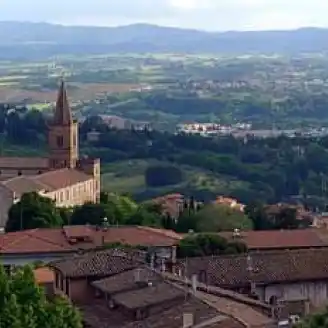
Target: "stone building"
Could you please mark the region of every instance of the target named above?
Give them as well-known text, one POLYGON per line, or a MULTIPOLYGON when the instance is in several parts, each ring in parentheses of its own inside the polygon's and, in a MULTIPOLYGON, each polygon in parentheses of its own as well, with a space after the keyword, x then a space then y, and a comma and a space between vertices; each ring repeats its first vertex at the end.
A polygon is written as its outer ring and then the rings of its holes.
POLYGON ((182 261, 177 266, 176 270, 179 275, 196 275, 200 281, 206 285, 216 286, 254 297, 256 299, 274 306, 278 316, 284 319, 285 313, 302 316, 315 311, 326 305, 328 300, 328 248, 309 248, 307 249, 257 251, 246 254, 193 258, 182 261))
POLYGON ((218 296, 199 290, 197 280, 190 289, 185 280, 177 281, 174 276, 146 263, 146 258, 144 253, 132 249, 128 250, 111 249, 97 252, 89 252, 82 255, 64 259, 55 262, 50 265, 54 273, 54 289, 56 294, 65 294, 80 309, 85 327, 90 328, 183 328, 271 328, 276 327, 275 322, 265 311, 266 306, 259 302, 241 296, 237 297, 225 290, 218 296))
POLYGON ((26 158, 22 157, 0 157, 0 229, 5 226, 7 219, 8 211, 12 204, 18 201, 23 194, 29 192, 37 192, 41 195, 51 198, 56 202, 57 206, 66 207, 82 204, 86 202, 97 202, 100 195, 100 159, 82 158, 79 157, 78 130, 78 123, 73 119, 67 96, 66 89, 62 80, 59 90, 53 119, 49 126, 48 136, 49 156, 44 158, 30 157, 26 158))

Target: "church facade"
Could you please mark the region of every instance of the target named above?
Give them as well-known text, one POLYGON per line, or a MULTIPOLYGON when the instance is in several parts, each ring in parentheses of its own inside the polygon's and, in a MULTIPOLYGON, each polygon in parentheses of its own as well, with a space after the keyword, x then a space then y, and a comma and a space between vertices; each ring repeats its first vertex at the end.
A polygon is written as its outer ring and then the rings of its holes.
POLYGON ((19 201, 21 196, 25 193, 32 192, 37 192, 41 195, 53 199, 58 207, 69 207, 83 204, 86 202, 98 202, 100 195, 100 160, 85 157, 79 158, 79 150, 78 123, 73 119, 64 82, 62 80, 59 90, 53 119, 49 127, 48 136, 49 156, 45 158, 30 157, 26 158, 22 157, 0 157, 0 229, 5 227, 8 216, 8 211, 15 202, 19 201))

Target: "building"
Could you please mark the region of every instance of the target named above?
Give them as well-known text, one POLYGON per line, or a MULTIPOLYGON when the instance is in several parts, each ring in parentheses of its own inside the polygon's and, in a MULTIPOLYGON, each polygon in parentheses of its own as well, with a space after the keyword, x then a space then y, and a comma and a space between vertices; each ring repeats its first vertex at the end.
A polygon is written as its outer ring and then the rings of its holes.
POLYGON ((222 205, 230 207, 232 209, 239 210, 237 211, 244 212, 245 206, 244 204, 239 203, 236 199, 220 196, 218 196, 214 202, 214 204, 218 205, 222 205))
POLYGON ((232 232, 221 232, 218 234, 231 242, 240 242, 245 243, 249 251, 268 250, 306 249, 313 248, 328 248, 328 233, 327 229, 311 228, 306 229, 286 230, 278 230, 256 231, 253 230, 247 231, 236 230, 232 232))
POLYGON ((67 207, 82 204, 86 202, 97 202, 100 195, 100 159, 80 158, 79 151, 78 123, 73 119, 67 96, 66 89, 62 80, 59 90, 53 118, 49 126, 48 138, 49 156, 45 158, 0 157, 0 228, 6 225, 8 211, 12 204, 18 201, 23 194, 29 192, 37 192, 41 195, 53 199, 57 206, 67 207))
POLYGON ((7 267, 14 266, 18 266, 38 262, 47 263, 61 259, 79 253, 101 248, 107 245, 120 243, 135 246, 142 246, 150 251, 160 258, 175 262, 176 254, 176 245, 180 242, 181 236, 172 231, 146 227, 132 226, 124 226, 103 228, 92 226, 66 226, 62 228, 44 229, 35 229, 8 233, 0 235, 0 251, 1 263, 7 267))
POLYGON ((261 301, 275 306, 278 317, 281 308, 290 309, 288 314, 299 315, 304 315, 316 310, 327 304, 328 298, 328 248, 311 248, 309 249, 286 250, 272 251, 259 251, 246 254, 235 255, 197 258, 190 258, 177 264, 177 270, 180 275, 186 275, 190 277, 195 274, 203 284, 227 289, 253 297, 261 301))
POLYGON ((197 280, 190 288, 184 280, 178 280, 173 276, 146 264, 142 254, 133 251, 127 252, 118 249, 92 253, 52 263, 50 267, 55 271, 55 292, 61 294, 66 294, 81 311, 85 327, 92 328, 149 328, 190 328, 194 327, 215 328, 275 328, 274 322, 264 310, 270 308, 257 301, 239 297, 234 298, 232 293, 219 296, 207 293, 198 289, 197 280))

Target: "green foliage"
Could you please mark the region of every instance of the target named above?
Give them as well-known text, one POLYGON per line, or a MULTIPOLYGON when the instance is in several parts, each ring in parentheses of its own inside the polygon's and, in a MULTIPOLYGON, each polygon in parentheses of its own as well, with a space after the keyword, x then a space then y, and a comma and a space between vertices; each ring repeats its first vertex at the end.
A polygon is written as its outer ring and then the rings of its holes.
POLYGON ((327 307, 320 312, 310 315, 300 322, 299 324, 295 325, 295 328, 327 328, 328 326, 328 309, 327 307))
POLYGON ((230 254, 245 253, 247 250, 247 246, 242 243, 229 242, 224 238, 218 235, 210 234, 201 234, 193 235, 191 234, 180 241, 178 248, 178 257, 197 257, 215 255, 230 254))
POLYGON ((221 205, 212 204, 206 206, 197 213, 195 214, 196 226, 197 227, 196 231, 205 232, 231 231, 235 229, 248 230, 252 229, 252 223, 246 215, 242 212, 234 209, 227 206, 221 205))
POLYGON ((61 297, 57 297, 52 301, 47 300, 43 290, 36 283, 34 279, 32 268, 28 266, 21 268, 15 270, 12 275, 8 276, 5 272, 2 266, 0 266, 0 327, 13 328, 19 328, 23 327, 30 328, 42 328, 46 327, 53 328, 82 328, 82 321, 79 312, 71 305, 67 299, 61 297))
POLYGON ((87 224, 96 225, 102 225, 106 224, 111 225, 137 225, 160 226, 161 222, 161 213, 157 206, 150 203, 141 204, 137 204, 127 196, 121 196, 114 194, 110 194, 102 193, 100 204, 92 204, 88 203, 81 206, 76 207, 73 212, 70 223, 73 225, 83 225, 87 224))
POLYGON ((179 183, 182 182, 183 178, 183 172, 178 168, 174 166, 165 166, 161 165, 163 166, 151 166, 146 169, 145 176, 145 180, 147 185, 151 187, 158 187, 170 185, 174 185, 179 183))
POLYGON ((297 218, 297 213, 296 209, 286 206, 281 207, 276 213, 268 213, 268 207, 265 207, 263 204, 254 202, 245 207, 245 212, 252 221, 255 230, 270 230, 293 229, 306 228, 310 226, 312 220, 300 219, 297 218))
POLYGON ((284 137, 263 139, 250 139, 246 142, 229 137, 214 138, 180 134, 173 135, 156 131, 126 131, 110 130, 102 135, 95 147, 89 150, 89 155, 99 155, 104 162, 110 162, 123 160, 146 159, 150 162, 154 160, 169 162, 173 165, 180 168, 188 165, 189 169, 209 175, 218 181, 224 181, 224 188, 210 187, 206 185, 182 184, 176 187, 166 188, 164 192, 178 192, 190 195, 202 194, 205 200, 223 193, 237 199, 241 202, 248 204, 255 200, 259 200, 265 203, 276 203, 298 195, 303 202, 306 196, 317 197, 321 198, 321 205, 328 196, 328 193, 321 191, 322 180, 328 180, 327 156, 328 152, 328 138, 315 139, 307 138, 288 138, 284 137))
POLYGON ((20 201, 12 205, 9 211, 8 215, 8 219, 5 230, 8 232, 31 229, 38 228, 48 228, 57 227, 61 226, 63 222, 61 217, 60 212, 55 206, 55 202, 50 199, 46 197, 43 197, 36 193, 29 193, 22 195, 20 201))

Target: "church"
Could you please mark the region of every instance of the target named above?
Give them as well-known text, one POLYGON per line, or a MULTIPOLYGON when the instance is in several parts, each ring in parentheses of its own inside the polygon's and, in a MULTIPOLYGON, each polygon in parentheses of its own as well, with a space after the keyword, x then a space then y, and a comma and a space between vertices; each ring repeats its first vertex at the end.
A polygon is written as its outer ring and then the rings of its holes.
POLYGON ((86 157, 79 158, 79 150, 78 123, 73 118, 68 99, 64 81, 61 81, 53 118, 49 126, 48 135, 48 141, 49 153, 48 157, 0 157, 0 230, 5 227, 8 217, 8 211, 15 202, 19 201, 21 196, 25 193, 32 192, 37 192, 41 195, 53 199, 58 207, 67 207, 81 205, 87 202, 98 202, 100 195, 100 160, 86 157))

